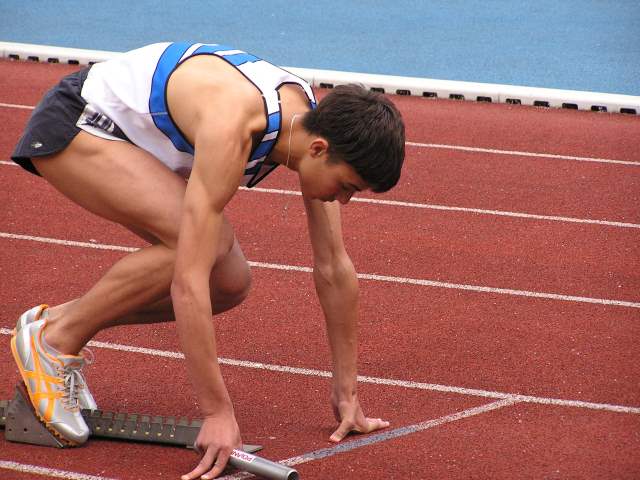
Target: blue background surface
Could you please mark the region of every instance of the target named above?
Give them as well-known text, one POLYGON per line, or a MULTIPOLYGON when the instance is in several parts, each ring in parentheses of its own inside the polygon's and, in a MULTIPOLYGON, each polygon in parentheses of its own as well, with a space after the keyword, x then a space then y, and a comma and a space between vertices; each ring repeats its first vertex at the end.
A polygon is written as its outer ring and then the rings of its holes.
POLYGON ((640 0, 487 0, 483 1, 465 0, 326 1, 302 2, 279 0, 249 1, 245 0, 193 1, 166 0, 162 2, 113 0, 108 2, 89 2, 18 0, 0 0, 0 40, 103 50, 124 51, 158 41, 188 40, 209 43, 225 43, 265 58, 279 65, 399 75, 640 95, 640 0))

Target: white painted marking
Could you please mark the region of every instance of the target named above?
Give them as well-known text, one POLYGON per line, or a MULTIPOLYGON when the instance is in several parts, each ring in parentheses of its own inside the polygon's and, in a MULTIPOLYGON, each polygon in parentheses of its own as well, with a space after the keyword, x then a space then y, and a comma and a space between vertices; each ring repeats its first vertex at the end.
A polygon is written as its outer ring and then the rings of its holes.
POLYGON ((303 455, 290 458, 281 462, 283 464, 289 466, 295 466, 309 461, 323 458, 365 446, 404 436, 436 427, 442 425, 503 408, 518 403, 515 399, 509 398, 468 409, 452 414, 429 420, 416 424, 387 431, 384 430, 377 434, 372 435, 324 449, 319 450, 303 455))
MULTIPOLYGON (((351 451, 362 447, 379 443, 408 435, 474 416, 486 413, 519 403, 512 399, 505 399, 499 401, 472 408, 448 415, 416 424, 389 430, 383 430, 376 434, 371 434, 354 440, 341 443, 334 446, 310 452, 283 460, 277 463, 290 467, 326 458, 334 455, 351 451)), ((241 480, 253 476, 245 472, 241 472, 236 474, 226 476, 221 478, 221 480, 241 480)))
MULTIPOLYGON (((640 166, 640 161, 630 161, 592 157, 573 156, 538 152, 516 151, 456 145, 413 142, 406 141, 406 145, 412 147, 434 149, 444 149, 471 152, 515 156, 519 156, 576 161, 615 164, 634 166, 640 166)), ((0 103, 0 107, 33 110, 34 106, 16 104, 0 103)))
POLYGON ((35 241, 43 243, 55 244, 64 246, 68 246, 85 248, 89 248, 101 250, 108 250, 129 252, 133 252, 139 250, 139 248, 94 243, 64 240, 42 237, 15 234, 4 232, 0 232, 0 238, 4 238, 18 240, 22 240, 35 241))
POLYGON ((33 106, 16 104, 0 103, 0 107, 6 108, 23 109, 29 110, 33 110, 36 108, 33 106))
MULTIPOLYGON (((622 413, 640 414, 640 407, 633 407, 610 404, 540 397, 493 391, 410 381, 358 375, 357 380, 362 383, 392 386, 401 388, 422 390, 498 399, 511 399, 519 402, 608 411, 622 413)), ((332 373, 328 371, 262 363, 244 360, 224 358, 218 358, 219 364, 237 367, 322 378, 332 378, 332 373)), ((184 353, 98 341, 90 341, 87 346, 99 348, 180 360, 185 358, 184 353)), ((0 328, 0 335, 12 335, 12 330, 5 328, 0 328)))
POLYGON ((449 283, 429 280, 386 276, 370 274, 358 274, 358 278, 368 280, 406 284, 412 284, 424 286, 488 293, 519 296, 583 303, 587 303, 636 308, 640 308, 640 303, 627 301, 605 299, 540 292, 490 287, 474 285, 449 283))
MULTIPOLYGON (((571 217, 542 215, 517 212, 504 211, 459 207, 440 205, 377 199, 357 197, 352 197, 351 202, 379 205, 447 211, 510 217, 539 220, 565 222, 600 225, 624 228, 640 228, 640 224, 592 219, 586 219, 571 217)), ((299 196, 301 196, 301 191, 268 188, 254 187, 250 189, 246 187, 240 187, 240 190, 254 192, 299 196)), ((8 161, 0 161, 1 165, 17 166, 16 163, 8 161)))
MULTIPOLYGON (((582 303, 598 304, 634 308, 640 308, 640 303, 636 302, 617 300, 586 297, 511 289, 435 281, 431 280, 358 273, 358 279, 403 284, 410 284, 429 287, 462 290, 485 293, 519 296, 582 303)), ((32 241, 67 246, 105 250, 132 252, 139 248, 73 241, 0 232, 0 238, 32 241)), ((253 267, 277 270, 312 273, 313 269, 309 267, 250 261, 249 265, 253 267)))
MULTIPOLYGON (((586 219, 571 217, 542 215, 517 212, 503 211, 449 206, 388 200, 357 197, 352 197, 351 202, 390 206, 449 211, 519 218, 563 222, 589 224, 602 225, 623 228, 640 228, 640 224, 602 220, 592 219, 586 219)), ((266 193, 301 196, 301 192, 299 191, 254 187, 250 189, 245 187, 240 187, 240 190, 266 193)))
POLYGON ((588 157, 561 155, 556 154, 505 150, 474 147, 442 144, 435 144, 411 142, 406 142, 407 146, 423 148, 445 149, 481 153, 497 154, 501 155, 533 157, 575 161, 617 164, 635 166, 640 166, 640 161, 626 161, 622 160, 588 157))
POLYGON ((97 476, 61 470, 14 462, 10 461, 0 460, 0 468, 29 474, 74 480, 115 480, 107 477, 97 476))

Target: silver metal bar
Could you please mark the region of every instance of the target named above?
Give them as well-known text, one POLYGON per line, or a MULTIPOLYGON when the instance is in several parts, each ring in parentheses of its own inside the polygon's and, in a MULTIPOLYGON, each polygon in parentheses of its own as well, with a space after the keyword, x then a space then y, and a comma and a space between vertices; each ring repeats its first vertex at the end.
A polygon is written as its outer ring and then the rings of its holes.
POLYGON ((298 480, 299 476, 298 472, 291 468, 239 450, 233 450, 228 463, 241 470, 264 477, 270 480, 298 480))

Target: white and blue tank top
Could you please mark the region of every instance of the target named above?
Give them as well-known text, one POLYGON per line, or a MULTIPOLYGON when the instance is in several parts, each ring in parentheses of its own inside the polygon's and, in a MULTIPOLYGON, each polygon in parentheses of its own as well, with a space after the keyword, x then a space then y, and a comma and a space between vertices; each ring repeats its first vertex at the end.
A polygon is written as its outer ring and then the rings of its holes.
MULTIPOLYGON (((114 122, 132 143, 152 154, 173 171, 184 177, 189 177, 193 164, 194 149, 175 124, 169 114, 166 102, 166 87, 171 73, 184 61, 196 55, 215 55, 232 65, 260 91, 263 99, 267 125, 261 140, 253 149, 247 161, 242 184, 249 187, 254 186, 274 169, 278 164, 265 164, 265 160, 270 153, 278 138, 281 127, 280 99, 278 89, 285 84, 295 84, 300 86, 308 97, 310 108, 315 108, 316 100, 311 88, 304 80, 282 69, 251 54, 222 45, 194 43, 158 43, 125 53, 92 67, 83 85, 81 95, 87 102, 89 108, 103 114, 114 122)), ((79 123, 79 127, 107 138, 116 138, 90 127, 85 128, 79 123)))

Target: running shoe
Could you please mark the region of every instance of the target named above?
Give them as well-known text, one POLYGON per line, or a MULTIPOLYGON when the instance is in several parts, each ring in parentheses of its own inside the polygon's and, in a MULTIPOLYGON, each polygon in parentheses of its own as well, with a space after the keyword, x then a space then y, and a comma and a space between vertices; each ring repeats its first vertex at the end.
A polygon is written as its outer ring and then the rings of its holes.
POLYGON ((78 385, 82 381, 81 370, 85 363, 84 356, 61 355, 45 343, 42 337, 47 320, 37 320, 22 327, 18 333, 11 338, 11 349, 36 414, 48 429, 70 447, 85 443, 91 432, 82 416, 78 399, 78 385))
MULTIPOLYGON (((48 318, 48 305, 44 304, 33 307, 22 314, 18 320, 13 334, 16 335, 24 326, 39 320, 44 320, 48 318)), ((78 372, 77 396, 79 403, 81 409, 93 410, 97 410, 98 406, 87 385, 86 379, 82 373, 78 372)), ((93 364, 93 353, 86 347, 82 352, 86 352, 89 358, 84 357, 87 365, 93 364)))

